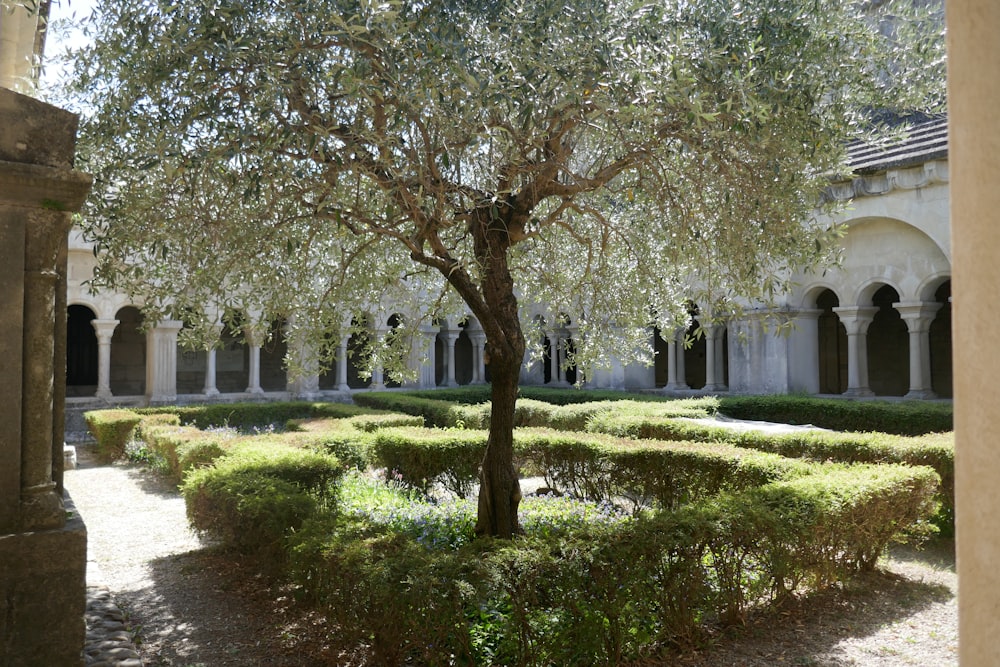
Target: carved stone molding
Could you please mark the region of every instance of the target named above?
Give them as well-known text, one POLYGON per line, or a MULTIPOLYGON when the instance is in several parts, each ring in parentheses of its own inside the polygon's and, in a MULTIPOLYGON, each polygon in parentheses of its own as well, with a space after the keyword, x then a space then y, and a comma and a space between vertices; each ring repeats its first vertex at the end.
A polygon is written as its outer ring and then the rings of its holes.
POLYGON ((918 166, 906 168, 890 169, 884 172, 870 175, 858 176, 849 181, 838 182, 828 187, 825 193, 825 198, 832 201, 846 201, 862 197, 886 195, 896 190, 914 190, 938 184, 947 184, 950 180, 947 160, 933 160, 918 166))

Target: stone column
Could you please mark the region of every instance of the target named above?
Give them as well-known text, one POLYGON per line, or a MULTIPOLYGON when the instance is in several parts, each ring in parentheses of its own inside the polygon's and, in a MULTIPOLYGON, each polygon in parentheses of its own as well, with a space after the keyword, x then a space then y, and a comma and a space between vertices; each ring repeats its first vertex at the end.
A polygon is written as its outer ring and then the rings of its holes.
POLYGON ((714 325, 705 327, 706 349, 706 380, 705 391, 727 391, 724 379, 724 371, 722 367, 724 360, 722 349, 723 338, 722 334, 725 330, 725 325, 714 325))
POLYGON ((95 396, 105 400, 109 400, 113 397, 110 386, 111 342, 115 328, 121 322, 117 320, 100 320, 96 319, 91 322, 96 334, 98 342, 98 384, 95 396))
POLYGON ((843 396, 860 397, 873 396, 874 394, 868 385, 867 330, 879 308, 871 307, 838 307, 833 309, 845 327, 848 339, 848 387, 843 396))
POLYGON ((338 391, 349 391, 350 389, 348 382, 348 350, 350 335, 342 335, 338 347, 336 362, 336 367, 338 379, 338 391))
POLYGON ((675 332, 674 338, 676 350, 676 373, 677 377, 674 389, 679 390, 689 390, 690 386, 686 382, 685 345, 684 345, 687 333, 687 329, 681 328, 675 332))
POLYGON ((72 170, 77 116, 0 88, 0 286, 0 450, 0 606, 2 654, 5 664, 79 665, 84 632, 83 613, 85 594, 86 531, 78 516, 68 516, 60 488, 65 386, 65 280, 67 245, 72 212, 79 210, 90 188, 90 177, 72 170))
POLYGON ((177 367, 177 340, 179 331, 183 328, 183 322, 174 320, 165 320, 148 330, 146 336, 147 351, 146 366, 146 394, 150 403, 167 403, 176 401, 177 395, 176 385, 177 367))
POLYGON ((223 328, 222 325, 216 325, 211 329, 214 335, 212 343, 206 347, 206 357, 205 378, 202 393, 206 396, 211 397, 218 396, 220 393, 216 385, 217 379, 217 349, 216 345, 221 337, 223 328))
POLYGON ((206 364, 205 379, 202 393, 207 396, 218 396, 220 393, 216 385, 217 377, 217 351, 215 347, 211 347, 206 350, 206 364))
POLYGON ((290 369, 287 378, 287 390, 293 398, 305 400, 313 400, 319 397, 320 393, 319 384, 319 363, 315 349, 306 343, 293 327, 294 321, 294 316, 288 318, 284 328, 285 340, 287 341, 289 358, 297 360, 290 369))
POLYGON ((935 302, 922 302, 908 303, 901 302, 892 304, 907 325, 909 336, 909 390, 905 397, 911 399, 931 399, 936 397, 932 389, 931 380, 930 341, 929 335, 930 327, 937 312, 943 304, 935 302))
POLYGON ((388 329, 376 329, 374 333, 374 338, 375 362, 372 367, 372 371, 370 389, 375 390, 381 390, 385 389, 384 374, 384 367, 381 360, 381 356, 384 352, 383 348, 383 344, 385 337, 388 333, 388 329))
POLYGON ((565 338, 563 334, 557 331, 548 332, 548 336, 550 343, 550 384, 556 385, 560 385, 564 384, 562 363, 563 359, 563 346, 565 338))
POLYGON ((727 325, 719 325, 716 340, 716 369, 715 382, 718 391, 728 391, 728 387, 726 383, 726 357, 725 348, 727 341, 725 334, 727 330, 727 325))
POLYGON ((423 353, 420 358, 420 370, 419 387, 423 389, 434 388, 436 384, 435 379, 436 351, 435 346, 436 336, 440 329, 439 327, 432 324, 422 324, 420 327, 420 333, 423 338, 422 345, 423 353))
POLYGON ((677 389, 677 346, 675 338, 665 339, 667 347, 666 357, 667 365, 667 382, 663 389, 668 392, 677 389))
POLYGON ((447 347, 447 380, 444 386, 453 387, 458 386, 456 378, 455 344, 461 333, 461 329, 442 329, 442 333, 445 339, 447 347))
POLYGON ((480 385, 485 384, 485 365, 484 356, 486 336, 478 322, 472 319, 469 327, 465 330, 472 344, 473 356, 473 375, 471 384, 476 385, 480 385))
POLYGON ((255 342, 251 343, 248 338, 249 356, 248 385, 245 391, 248 394, 262 394, 263 390, 260 384, 260 345, 255 342))

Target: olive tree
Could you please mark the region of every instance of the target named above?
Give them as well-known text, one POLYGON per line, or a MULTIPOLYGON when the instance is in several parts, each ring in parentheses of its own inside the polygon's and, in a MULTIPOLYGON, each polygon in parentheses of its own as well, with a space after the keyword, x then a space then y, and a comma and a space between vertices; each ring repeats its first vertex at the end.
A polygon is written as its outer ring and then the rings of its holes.
POLYGON ((865 110, 917 103, 909 62, 937 54, 934 39, 902 41, 900 35, 926 25, 896 14, 885 24, 886 3, 851 3, 840 0, 426 0, 418 3, 399 0, 138 0, 104 5, 90 23, 95 42, 77 57, 76 93, 84 112, 81 142, 98 185, 83 224, 100 251, 99 283, 141 294, 151 310, 241 303, 263 313, 297 312, 296 328, 316 331, 378 300, 423 299, 429 318, 457 297, 484 327, 492 385, 492 412, 481 476, 477 533, 511 537, 518 529, 519 484, 512 463, 512 429, 519 374, 528 344, 518 302, 548 303, 554 313, 573 312, 580 328, 576 362, 586 370, 614 345, 617 355, 648 352, 649 326, 673 327, 686 316, 685 298, 723 310, 782 293, 792 269, 826 261, 834 231, 816 221, 821 190, 842 166, 844 141, 872 128, 865 110))

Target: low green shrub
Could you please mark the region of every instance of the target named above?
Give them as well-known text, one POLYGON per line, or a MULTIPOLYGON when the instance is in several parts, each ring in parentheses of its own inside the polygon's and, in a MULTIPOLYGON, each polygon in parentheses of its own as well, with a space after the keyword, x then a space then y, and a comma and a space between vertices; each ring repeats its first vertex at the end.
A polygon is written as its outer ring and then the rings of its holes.
POLYGON ((829 399, 797 395, 768 395, 764 396, 727 396, 719 399, 719 412, 733 418, 765 421, 801 425, 809 424, 838 431, 871 431, 912 436, 953 430, 953 407, 950 402, 857 400, 829 399))
POLYGON ((257 555, 265 562, 275 566, 285 559, 287 552, 285 539, 320 509, 331 507, 328 499, 343 470, 338 461, 333 457, 315 452, 272 445, 256 445, 234 450, 219 458, 210 466, 190 471, 181 487, 190 521, 194 528, 219 540, 224 546, 257 555))
POLYGON ((468 497, 478 480, 479 470, 483 458, 487 436, 485 431, 459 429, 439 430, 416 428, 381 429, 372 435, 371 455, 374 465, 383 469, 388 479, 393 479, 424 494, 430 494, 435 486, 441 486, 460 498, 468 497))
POLYGON ((132 438, 138 425, 142 419, 140 415, 130 410, 118 409, 88 411, 84 413, 84 418, 90 432, 96 440, 96 450, 98 458, 104 462, 111 462, 122 458, 125 454, 127 444, 132 438))
POLYGON ((239 436, 235 431, 217 430, 208 432, 189 426, 154 425, 150 424, 143 429, 143 438, 151 450, 163 459, 167 476, 175 483, 179 484, 189 470, 210 464, 234 445, 239 436))

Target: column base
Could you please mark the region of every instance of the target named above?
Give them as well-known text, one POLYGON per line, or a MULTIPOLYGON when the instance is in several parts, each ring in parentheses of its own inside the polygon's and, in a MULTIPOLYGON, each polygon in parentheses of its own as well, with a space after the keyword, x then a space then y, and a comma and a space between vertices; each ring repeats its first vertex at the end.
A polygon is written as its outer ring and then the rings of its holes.
POLYGON ((252 395, 260 395, 264 393, 263 389, 259 387, 255 387, 251 388, 247 388, 244 393, 252 395))
POLYGON ((204 396, 212 397, 220 395, 220 391, 214 387, 209 388, 205 388, 202 392, 204 396))
POLYGON ((919 400, 930 400, 938 398, 937 394, 931 390, 927 389, 920 390, 911 390, 903 396, 904 399, 919 400))
POLYGON ((874 392, 868 388, 848 388, 842 395, 843 397, 856 398, 862 398, 875 396, 874 392))
POLYGON ((103 400, 109 402, 113 399, 113 395, 109 388, 99 388, 95 393, 95 397, 103 400))
POLYGON ((671 384, 668 384, 663 387, 663 392, 674 391, 689 391, 690 387, 685 383, 675 383, 671 384))
POLYGON ((351 390, 350 386, 348 384, 344 383, 345 384, 340 384, 336 387, 338 391, 346 392, 350 392, 351 390))

